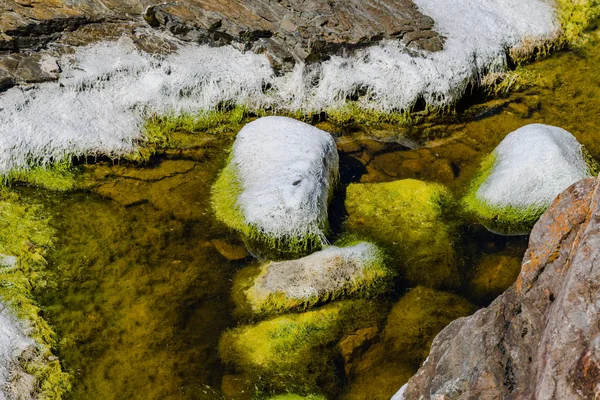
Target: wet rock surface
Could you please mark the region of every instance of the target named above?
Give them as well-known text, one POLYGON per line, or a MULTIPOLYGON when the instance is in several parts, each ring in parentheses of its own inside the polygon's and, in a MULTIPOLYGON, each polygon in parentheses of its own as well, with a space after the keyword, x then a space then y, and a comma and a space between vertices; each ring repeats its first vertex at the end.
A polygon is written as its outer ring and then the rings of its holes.
POLYGON ((403 390, 403 399, 442 398, 465 399, 469 398, 490 399, 520 398, 567 399, 593 398, 598 392, 598 368, 597 345, 600 335, 598 304, 600 296, 600 269, 597 261, 600 253, 600 205, 599 180, 586 179, 573 185, 559 196, 533 229, 520 274, 516 282, 487 308, 480 310, 471 317, 455 320, 434 339, 428 359, 403 390))

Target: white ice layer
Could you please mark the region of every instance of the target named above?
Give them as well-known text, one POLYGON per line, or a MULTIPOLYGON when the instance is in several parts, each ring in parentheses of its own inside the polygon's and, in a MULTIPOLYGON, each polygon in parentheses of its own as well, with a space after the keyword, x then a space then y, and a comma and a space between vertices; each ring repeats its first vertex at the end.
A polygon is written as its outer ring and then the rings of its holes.
POLYGON ((327 225, 327 215, 328 197, 338 173, 338 155, 335 142, 331 135, 310 125, 293 119, 282 117, 264 117, 247 124, 238 134, 234 143, 231 162, 242 185, 242 192, 238 198, 238 203, 247 223, 256 227, 264 234, 276 238, 302 238, 308 236, 320 237, 325 243, 325 236, 323 230, 327 225))
POLYGON ((11 379, 11 372, 20 368, 18 359, 27 348, 34 345, 34 341, 26 335, 21 325, 4 304, 0 303, 0 400, 10 399, 14 397, 14 393, 9 386, 11 379))
POLYGON ((536 43, 554 39, 558 29, 553 8, 544 0, 414 0, 421 11, 436 21, 435 29, 446 37, 443 52, 412 54, 398 41, 387 41, 347 57, 335 56, 321 64, 306 66, 299 63, 293 72, 277 77, 271 69, 266 56, 240 52, 229 46, 219 48, 182 44, 177 52, 166 56, 145 54, 137 50, 131 39, 122 39, 117 42, 101 43, 82 48, 59 61, 63 70, 59 83, 46 83, 33 90, 14 88, 0 96, 0 174, 36 163, 45 164, 66 156, 102 154, 120 156, 131 151, 140 139, 143 119, 154 113, 192 112, 214 108, 218 103, 227 101, 258 108, 316 111, 342 106, 349 95, 360 89, 367 92, 359 101, 362 107, 385 111, 410 108, 420 97, 435 107, 458 100, 470 82, 479 80, 485 72, 502 70, 506 64, 506 50, 527 41, 536 43))
POLYGON ((405 394, 404 396, 408 384, 404 384, 399 390, 391 399, 392 400, 404 400, 405 394))
POLYGON ((289 298, 301 300, 307 300, 313 298, 318 298, 343 289, 352 284, 360 281, 364 276, 365 269, 377 262, 381 262, 380 250, 373 244, 366 242, 361 242, 355 245, 343 248, 331 246, 300 259, 294 260, 270 263, 266 272, 260 276, 249 290, 252 294, 251 298, 265 301, 270 294, 283 293, 289 298))
POLYGON ((563 191, 572 184, 591 175, 582 152, 582 146, 573 135, 561 128, 540 124, 530 124, 516 130, 508 135, 496 148, 493 153, 496 158, 496 163, 490 175, 479 188, 476 194, 477 198, 490 205, 499 207, 512 206, 520 208, 535 207, 546 207, 563 191))

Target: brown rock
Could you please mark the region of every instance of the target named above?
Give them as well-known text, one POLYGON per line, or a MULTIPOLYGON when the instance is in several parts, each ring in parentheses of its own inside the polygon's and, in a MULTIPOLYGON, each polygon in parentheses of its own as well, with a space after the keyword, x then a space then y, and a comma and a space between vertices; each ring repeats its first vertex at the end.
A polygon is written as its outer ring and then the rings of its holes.
POLYGON ((362 354, 377 337, 379 332, 378 327, 370 327, 368 328, 359 329, 342 340, 339 345, 342 357, 344 359, 346 375, 349 375, 353 367, 353 363, 358 355, 362 354))
POLYGON ((242 375, 224 375, 222 378, 221 389, 224 394, 230 399, 242 400, 251 399, 252 397, 251 395, 253 387, 252 388, 252 383, 249 379, 242 375))
POLYGON ((404 390, 404 399, 587 399, 597 398, 600 389, 598 383, 600 335, 600 262, 600 205, 599 180, 587 179, 574 184, 559 196, 533 229, 518 281, 487 308, 480 310, 472 316, 454 321, 437 336, 433 343, 429 357, 404 390))
POLYGON ((214 239, 210 241, 212 244, 219 253, 228 260, 231 261, 244 259, 250 255, 245 246, 241 245, 236 245, 221 239, 214 239))
POLYGON ((342 51, 372 44, 382 39, 401 39, 411 47, 433 51, 440 50, 444 39, 433 31, 434 20, 420 13, 411 0, 382 0, 375 2, 352 0, 337 2, 322 0, 287 0, 274 2, 266 0, 231 0, 225 1, 203 0, 187 0, 174 3, 149 7, 144 13, 146 21, 152 26, 160 26, 185 39, 218 45, 236 42, 249 49, 265 51, 281 61, 282 57, 281 50, 290 55, 288 59, 292 62, 281 66, 286 69, 293 65, 293 59, 311 62, 342 51))

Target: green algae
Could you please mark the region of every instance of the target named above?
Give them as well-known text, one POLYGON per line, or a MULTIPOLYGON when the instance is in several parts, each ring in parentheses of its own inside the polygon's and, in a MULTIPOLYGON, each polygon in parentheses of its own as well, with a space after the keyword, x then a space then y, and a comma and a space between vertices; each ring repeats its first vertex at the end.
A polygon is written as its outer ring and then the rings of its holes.
POLYGON ((48 216, 44 214, 39 204, 27 203, 16 194, 4 188, 0 189, 0 253, 18 257, 17 265, 13 267, 3 267, 0 276, 0 296, 5 304, 8 304, 17 317, 29 324, 28 335, 36 341, 35 356, 21 359, 23 370, 36 378, 36 399, 61 399, 71 389, 71 377, 62 370, 60 362, 54 356, 56 341, 55 333, 43 316, 35 294, 51 288, 56 284, 47 271, 46 253, 54 238, 54 232, 49 225, 48 216))
POLYGON ((346 334, 365 327, 377 326, 383 318, 381 304, 364 300, 340 301, 315 310, 299 314, 288 314, 260 322, 254 325, 240 326, 224 333, 219 343, 219 352, 224 362, 235 366, 238 370, 263 380, 259 390, 261 395, 282 390, 299 393, 313 393, 323 391, 333 394, 338 391, 340 378, 335 367, 335 360, 338 350, 335 344, 346 334))
POLYGON ((597 21, 600 16, 600 1, 596 0, 557 0, 556 5, 558 18, 563 31, 562 36, 567 45, 578 46, 585 44, 586 38, 585 33, 595 27, 597 21))
POLYGON ((411 179, 385 183, 365 184, 352 184, 347 187, 345 206, 349 215, 345 225, 350 232, 359 234, 372 239, 385 247, 393 258, 392 264, 403 271, 406 279, 413 284, 421 284, 433 287, 457 287, 460 283, 461 278, 458 266, 458 258, 454 246, 458 232, 451 221, 454 210, 454 201, 449 191, 441 185, 411 179))
POLYGON ((198 188, 210 187, 223 161, 223 143, 213 143, 201 161, 168 157, 153 161, 153 167, 104 163, 86 167, 88 179, 96 179, 90 190, 98 194, 82 192, 66 193, 20 189, 24 198, 38 199, 53 214, 52 225, 57 237, 49 254, 48 272, 56 284, 37 293, 45 317, 58 333, 57 351, 66 368, 75 378, 71 397, 75 399, 172 398, 218 399, 222 371, 216 350, 220 331, 231 323, 228 279, 235 264, 226 262, 210 242, 214 238, 226 239, 228 235, 206 210, 210 209, 208 193, 199 194, 198 188))
POLYGON ((71 160, 64 160, 47 166, 35 166, 29 169, 12 170, 8 174, 4 176, 5 183, 9 185, 17 184, 33 186, 58 191, 66 191, 75 189, 78 185, 78 172, 73 166, 71 160))
POLYGON ((417 287, 410 290, 392 307, 379 341, 372 345, 366 352, 353 362, 350 384, 342 398, 350 400, 389 400, 408 379, 414 375, 427 356, 434 337, 453 320, 469 315, 475 311, 475 307, 466 300, 453 294, 422 287, 417 287))

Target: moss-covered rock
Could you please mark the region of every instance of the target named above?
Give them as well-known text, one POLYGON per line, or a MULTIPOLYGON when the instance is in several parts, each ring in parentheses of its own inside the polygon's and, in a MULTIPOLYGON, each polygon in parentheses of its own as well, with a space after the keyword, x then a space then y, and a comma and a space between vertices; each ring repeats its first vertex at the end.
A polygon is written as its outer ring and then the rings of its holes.
POLYGON ((518 276, 521 269, 521 261, 523 257, 522 251, 510 248, 497 254, 483 254, 474 268, 473 273, 468 285, 468 289, 469 297, 480 303, 486 303, 492 300, 501 294, 513 284, 518 276))
POLYGON ((510 235, 518 235, 527 234, 558 194, 572 184, 584 178, 597 175, 600 168, 574 136, 565 130, 557 127, 539 124, 530 124, 511 132, 482 162, 479 173, 474 179, 464 201, 467 211, 474 215, 486 228, 495 233, 510 235))
POLYGON ((386 351, 400 355, 405 362, 412 362, 418 366, 428 355, 431 343, 438 332, 455 319, 469 315, 475 311, 475 307, 466 300, 454 294, 434 290, 422 287, 417 287, 407 292, 393 307, 388 317, 383 334, 383 340, 386 344, 386 351))
POLYGON ((237 135, 229 161, 212 188, 212 204, 217 218, 231 228, 241 233, 249 246, 256 255, 268 258, 291 258, 320 248, 326 241, 325 236, 328 231, 327 207, 338 178, 338 156, 335 143, 330 134, 299 121, 283 117, 264 117, 247 124, 237 135))
POLYGON ((350 400, 388 400, 416 371, 428 354, 431 343, 438 332, 455 319, 471 314, 476 308, 467 301, 456 295, 422 287, 417 287, 407 292, 393 307, 388 317, 379 341, 370 346, 366 352, 355 359, 347 373, 350 384, 343 398, 350 400))
POLYGON ((400 363, 395 360, 389 361, 383 359, 379 359, 376 364, 367 369, 355 375, 343 397, 344 400, 389 400, 393 394, 397 391, 398 387, 408 381, 414 375, 415 371, 414 366, 404 363, 400 363))
POLYGON ((239 272, 234 282, 234 299, 239 300, 237 309, 243 309, 247 304, 253 313, 265 314, 309 308, 338 298, 361 297, 374 297, 384 292, 389 286, 394 273, 386 267, 383 252, 373 244, 366 242, 354 242, 345 247, 330 246, 303 258, 295 260, 266 263, 257 268, 252 266, 239 272))
POLYGON ((222 334, 219 346, 219 353, 223 361, 234 366, 242 372, 257 377, 257 385, 263 393, 284 390, 299 393, 314 393, 323 390, 332 394, 338 390, 339 374, 335 361, 339 352, 336 343, 346 334, 361 328, 378 325, 382 319, 383 307, 375 302, 364 300, 340 301, 315 310, 299 314, 288 314, 251 325, 237 327, 222 334))
POLYGON ((6 263, 1 269, 0 280, 0 296, 2 303, 8 305, 12 313, 28 326, 27 334, 34 342, 33 346, 29 347, 21 354, 16 354, 20 366, 11 368, 13 382, 8 385, 8 389, 15 389, 23 398, 60 399, 70 388, 70 376, 63 372, 59 361, 53 354, 52 350, 55 345, 55 333, 42 316, 37 303, 34 298, 33 290, 41 291, 53 284, 46 270, 45 252, 52 242, 53 232, 49 226, 47 217, 43 215, 38 205, 22 203, 18 196, 4 188, 0 188, 0 253, 17 262, 6 263), (29 378, 24 378, 22 374, 33 376, 33 381, 29 378), (10 385, 17 385, 16 389, 10 385), (21 372, 16 373, 15 369, 21 372))
POLYGON ((349 230, 373 239, 387 248, 394 259, 390 264, 396 265, 402 269, 409 282, 434 287, 457 287, 460 283, 457 255, 453 245, 457 238, 457 233, 453 224, 448 222, 453 209, 453 199, 448 190, 442 185, 409 179, 386 183, 364 184, 350 184, 347 189, 345 206, 349 215, 345 225, 349 230))

